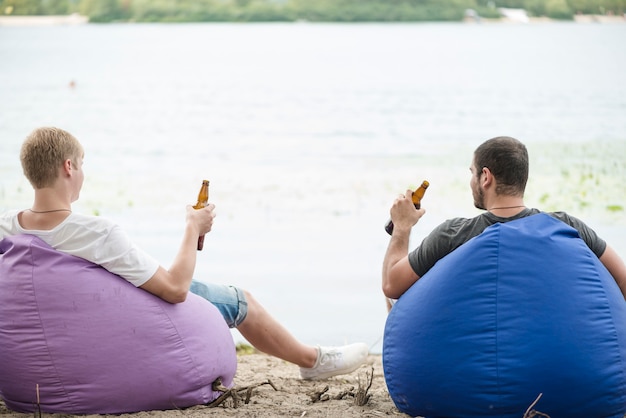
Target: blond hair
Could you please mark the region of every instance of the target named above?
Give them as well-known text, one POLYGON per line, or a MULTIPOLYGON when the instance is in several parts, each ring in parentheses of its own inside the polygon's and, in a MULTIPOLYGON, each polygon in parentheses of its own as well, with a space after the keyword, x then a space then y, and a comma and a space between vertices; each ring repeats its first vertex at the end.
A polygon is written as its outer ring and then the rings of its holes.
POLYGON ((59 174, 59 169, 68 158, 76 165, 79 159, 83 157, 84 151, 81 145, 76 138, 69 133, 61 129, 53 127, 42 127, 34 130, 25 140, 22 146, 20 154, 20 159, 24 174, 31 184, 36 189, 43 188, 52 186, 56 180, 59 174))

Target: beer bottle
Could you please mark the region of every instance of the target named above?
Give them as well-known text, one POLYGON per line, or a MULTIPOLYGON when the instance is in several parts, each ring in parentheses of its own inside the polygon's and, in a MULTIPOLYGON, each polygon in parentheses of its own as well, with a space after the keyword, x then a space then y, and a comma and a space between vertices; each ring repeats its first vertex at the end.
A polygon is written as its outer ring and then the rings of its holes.
MULTIPOLYGON (((416 209, 420 209, 421 205, 421 200, 423 197, 427 188, 429 187, 429 181, 424 180, 422 184, 413 192, 412 197, 412 201, 416 209)), ((392 220, 390 219, 385 226, 385 231, 391 236, 393 231, 394 226, 392 220)))
MULTIPOLYGON (((201 188, 198 196, 197 203, 192 207, 197 210, 201 209, 207 206, 209 197, 209 180, 203 180, 201 188)), ((203 249, 204 237, 206 236, 203 234, 198 237, 197 251, 201 251, 203 249)))

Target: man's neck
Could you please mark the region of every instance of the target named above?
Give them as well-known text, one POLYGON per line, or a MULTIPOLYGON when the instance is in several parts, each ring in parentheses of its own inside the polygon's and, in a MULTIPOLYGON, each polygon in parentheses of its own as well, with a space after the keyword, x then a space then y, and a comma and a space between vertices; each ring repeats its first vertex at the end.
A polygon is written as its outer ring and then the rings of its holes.
POLYGON ((55 188, 50 187, 48 188, 44 188, 36 189, 33 203, 31 207, 32 210, 40 212, 58 210, 64 209, 71 210, 71 202, 62 191, 59 191, 55 188))
POLYGON ((504 199, 495 199, 488 205, 486 209, 490 212, 497 216, 502 217, 509 217, 513 216, 517 214, 526 208, 522 198, 516 197, 509 197, 504 199))

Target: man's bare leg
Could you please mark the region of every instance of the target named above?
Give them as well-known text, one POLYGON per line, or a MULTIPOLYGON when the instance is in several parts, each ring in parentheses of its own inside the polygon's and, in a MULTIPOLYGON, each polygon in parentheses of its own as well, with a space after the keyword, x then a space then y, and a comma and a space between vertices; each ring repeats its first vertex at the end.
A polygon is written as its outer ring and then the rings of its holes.
POLYGON ((240 332, 254 347, 263 352, 290 362, 300 366, 300 374, 303 379, 324 379, 338 375, 349 373, 357 369, 366 361, 369 349, 365 343, 358 343, 337 347, 313 347, 301 343, 270 315, 252 296, 249 292, 243 291, 247 300, 248 310, 246 317, 237 327, 240 332))
POLYGON ((263 352, 290 362, 295 364, 301 367, 310 368, 315 365, 318 355, 318 349, 301 343, 268 313, 248 291, 244 291, 248 306, 248 312, 246 317, 242 323, 237 326, 237 329, 254 347, 263 352))

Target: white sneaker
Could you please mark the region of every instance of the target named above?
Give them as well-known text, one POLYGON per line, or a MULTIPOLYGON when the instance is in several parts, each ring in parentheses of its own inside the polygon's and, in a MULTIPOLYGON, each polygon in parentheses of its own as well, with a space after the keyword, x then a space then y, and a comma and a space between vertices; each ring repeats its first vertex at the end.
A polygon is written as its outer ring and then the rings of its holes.
POLYGON ((325 379, 333 376, 350 373, 355 370, 364 363, 369 353, 369 349, 367 345, 363 343, 357 343, 340 347, 318 347, 319 354, 315 365, 311 368, 300 368, 300 372, 302 379, 311 380, 325 379))

